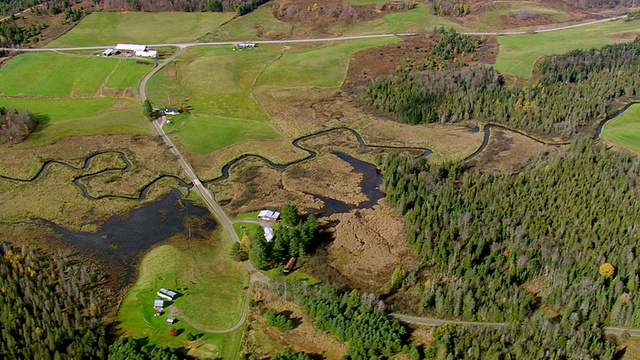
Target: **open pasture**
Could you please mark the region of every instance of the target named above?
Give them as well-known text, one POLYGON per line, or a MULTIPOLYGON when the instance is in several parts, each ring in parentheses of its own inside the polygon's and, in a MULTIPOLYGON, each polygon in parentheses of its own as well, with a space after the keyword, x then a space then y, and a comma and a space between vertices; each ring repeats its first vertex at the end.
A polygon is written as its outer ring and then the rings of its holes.
POLYGON ((143 76, 152 69, 150 62, 134 60, 125 60, 114 58, 103 58, 47 53, 27 53, 15 57, 9 60, 4 66, 0 67, 0 93, 6 95, 35 96, 66 97, 75 93, 79 95, 91 95, 97 93, 106 81, 106 86, 116 88, 128 88, 135 87, 143 76))
POLYGON ((110 58, 95 58, 68 56, 50 53, 30 53, 20 55, 9 60, 4 66, 0 67, 0 93, 7 95, 68 96, 72 90, 80 94, 92 94, 97 92, 104 81, 118 63, 118 59, 110 58))
POLYGON ((544 56, 564 53, 577 49, 597 47, 612 43, 609 38, 618 33, 624 33, 640 28, 640 22, 634 21, 628 22, 618 21, 609 22, 557 31, 532 34, 498 36, 498 40, 500 48, 495 64, 496 70, 505 73, 527 78, 531 76, 534 65, 538 59, 544 56))
POLYGON ((210 153, 230 145, 240 142, 248 140, 275 139, 279 137, 278 133, 269 126, 258 122, 236 119, 231 119, 203 116, 192 116, 179 128, 178 133, 179 138, 183 145, 190 151, 203 154, 210 153))
POLYGON ((625 112, 605 124, 602 133, 602 137, 609 142, 625 147, 639 155, 640 153, 640 104, 634 104, 628 108, 625 112))
POLYGON ((0 97, 0 106, 28 109, 38 117, 40 122, 37 129, 27 139, 21 146, 35 146, 50 142, 71 135, 110 134, 151 134, 151 127, 148 121, 143 116, 138 104, 130 100, 106 98, 72 99, 34 99, 6 98, 0 97))
POLYGON ((135 60, 121 60, 115 70, 110 76, 106 84, 106 87, 111 88, 125 88, 136 87, 141 79, 154 68, 155 64, 151 61, 135 60))
POLYGON ((116 13, 106 12, 95 12, 85 17, 77 26, 63 36, 48 44, 48 48, 83 46, 112 46, 118 43, 135 43, 148 44, 169 43, 190 42, 215 29, 233 17, 236 13, 185 13, 171 12, 161 13, 139 12, 116 13))
POLYGON ((283 88, 312 87, 330 88, 339 87, 345 79, 351 54, 367 48, 384 45, 399 41, 397 37, 385 37, 333 43, 329 45, 321 45, 309 48, 298 49, 285 51, 280 59, 272 63, 263 73, 256 85, 260 87, 283 88))
POLYGON ((264 67, 279 56, 277 46, 264 46, 253 50, 233 51, 231 46, 189 48, 178 60, 167 66, 151 78, 148 85, 148 92, 150 100, 155 104, 162 104, 168 106, 176 106, 184 104, 190 107, 192 113, 202 115, 208 115, 264 121, 268 121, 269 117, 259 105, 251 98, 251 90, 254 82, 264 67))

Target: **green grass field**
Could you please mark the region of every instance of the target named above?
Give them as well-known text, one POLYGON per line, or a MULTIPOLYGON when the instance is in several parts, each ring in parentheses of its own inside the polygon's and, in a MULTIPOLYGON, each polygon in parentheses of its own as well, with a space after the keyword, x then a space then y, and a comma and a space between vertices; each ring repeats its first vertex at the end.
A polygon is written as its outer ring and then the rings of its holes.
POLYGON ((287 38, 293 29, 293 25, 279 20, 273 16, 273 10, 269 6, 261 7, 250 13, 232 20, 208 34, 198 40, 205 41, 256 40, 260 38, 287 38))
POLYGON ((111 76, 110 76, 106 86, 110 88, 125 88, 136 87, 141 79, 154 68, 155 64, 152 62, 136 60, 124 60, 119 62, 118 66, 111 76))
POLYGON ((29 109, 43 122, 38 127, 35 132, 30 135, 22 146, 32 146, 44 144, 71 135, 112 134, 130 133, 137 134, 150 134, 152 129, 149 123, 143 116, 138 103, 129 100, 106 98, 84 99, 32 99, 4 98, 0 97, 0 106, 29 109))
POLYGON ((631 22, 616 21, 558 31, 533 34, 498 36, 499 52, 494 66, 499 72, 530 78, 535 62, 544 55, 562 54, 575 49, 599 47, 612 42, 605 36, 640 28, 640 22, 635 21, 631 22))
POLYGON ((264 67, 278 56, 277 48, 273 46, 260 47, 254 50, 233 51, 231 46, 218 46, 189 49, 175 63, 171 64, 150 79, 148 86, 148 96, 154 104, 164 104, 174 106, 185 104, 192 108, 191 112, 195 114, 264 121, 271 119, 251 96, 251 86, 264 67))
MULTIPOLYGON (((497 10, 487 11, 482 13, 475 25, 480 31, 489 31, 502 28, 510 25, 502 21, 500 17, 510 12, 515 15, 517 15, 519 11, 527 11, 532 13, 544 15, 550 17, 555 23, 564 22, 570 20, 571 16, 565 12, 555 9, 553 9, 531 1, 493 1, 492 6, 497 10)), ((513 26, 519 26, 518 24, 513 26)))
POLYGON ((48 48, 59 47, 113 45, 120 43, 140 43, 144 44, 190 42, 213 30, 233 17, 236 13, 191 13, 173 12, 159 13, 137 12, 120 13, 102 12, 94 12, 86 17, 68 33, 48 44, 48 48))
POLYGON ((175 325, 166 324, 166 308, 164 316, 154 317, 153 300, 157 298, 156 292, 161 287, 169 288, 183 294, 172 303, 185 316, 198 325, 210 329, 227 329, 236 324, 241 317, 248 281, 241 264, 233 262, 228 257, 230 243, 226 235, 222 237, 215 235, 208 246, 170 245, 161 245, 151 250, 142 260, 139 269, 139 277, 121 304, 118 316, 122 328, 126 334, 139 338, 147 337, 150 342, 164 346, 179 347, 187 345, 186 333, 202 336, 199 341, 205 358, 236 358, 242 334, 242 329, 226 334, 210 334, 199 331, 180 319, 175 325), (168 332, 172 326, 182 332, 176 337, 170 336, 168 332))
POLYGON ((399 41, 397 37, 386 37, 333 43, 329 45, 322 45, 308 49, 285 51, 282 58, 272 64, 263 74, 257 83, 258 86, 283 88, 306 87, 321 87, 325 88, 340 87, 346 76, 351 54, 367 48, 384 45, 399 41))
POLYGON ((81 94, 91 94, 96 93, 104 81, 118 63, 118 59, 110 58, 95 58, 76 56, 69 56, 50 53, 30 53, 17 56, 9 60, 4 66, 0 67, 0 93, 7 95, 16 95, 67 96, 73 90, 81 94))
POLYGON ((603 138, 608 141, 625 147, 638 154, 640 154, 640 104, 634 104, 628 108, 625 112, 614 119, 610 120, 604 127, 602 134, 603 138))
POLYGON ((236 119, 229 119, 204 116, 195 116, 190 118, 179 128, 178 133, 180 140, 185 147, 189 150, 196 153, 211 153, 222 148, 244 141, 258 139, 275 139, 279 137, 279 134, 269 126, 258 122, 236 119))
POLYGON ((417 7, 411 10, 403 12, 396 12, 385 15, 384 18, 351 24, 345 28, 339 28, 343 25, 337 25, 331 28, 335 31, 339 31, 345 35, 387 33, 418 32, 422 30, 430 30, 437 26, 442 26, 448 28, 452 27, 459 31, 466 30, 463 26, 457 22, 448 18, 431 14, 429 7, 425 4, 420 3, 417 7))

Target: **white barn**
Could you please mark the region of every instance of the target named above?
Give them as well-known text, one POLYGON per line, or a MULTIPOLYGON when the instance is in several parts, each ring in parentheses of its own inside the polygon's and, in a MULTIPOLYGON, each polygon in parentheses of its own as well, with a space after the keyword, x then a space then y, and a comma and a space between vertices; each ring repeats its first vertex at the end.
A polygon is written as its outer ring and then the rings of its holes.
POLYGON ((117 44, 115 48, 113 49, 123 52, 134 53, 139 52, 143 52, 147 50, 147 46, 145 45, 129 44, 117 44))

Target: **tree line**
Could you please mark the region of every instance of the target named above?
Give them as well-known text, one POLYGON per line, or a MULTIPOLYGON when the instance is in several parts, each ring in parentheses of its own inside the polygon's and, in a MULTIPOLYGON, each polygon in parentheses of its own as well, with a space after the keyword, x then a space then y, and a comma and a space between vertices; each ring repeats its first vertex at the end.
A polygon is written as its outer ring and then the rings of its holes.
POLYGON ((22 109, 8 109, 0 106, 0 142, 4 144, 13 143, 18 143, 24 141, 32 131, 34 131, 38 123, 37 118, 30 111, 22 109))
POLYGON ((462 163, 431 164, 402 156, 388 155, 383 162, 385 187, 388 192, 387 197, 405 217, 408 241, 421 260, 425 276, 420 282, 413 277, 413 285, 405 295, 414 299, 413 311, 472 320, 500 322, 525 320, 542 307, 556 309, 559 320, 593 324, 599 322, 627 326, 640 326, 640 297, 635 296, 640 280, 640 260, 636 257, 639 208, 640 162, 625 153, 607 151, 604 145, 593 145, 590 140, 581 139, 575 142, 565 151, 540 155, 534 158, 515 175, 510 175, 468 171, 462 163), (609 272, 599 269, 604 263, 612 266, 609 272))
POLYGON ((268 0, 176 0, 172 1, 162 0, 95 0, 102 5, 104 11, 136 11, 159 12, 167 11, 202 12, 206 11, 215 12, 235 12, 239 15, 244 15, 251 12, 264 3, 268 2, 268 0))
POLYGON ((540 70, 542 77, 533 84, 522 88, 505 86, 502 75, 493 69, 480 66, 437 72, 427 72, 378 77, 364 90, 361 98, 364 103, 382 111, 391 112, 398 121, 409 123, 457 122, 478 118, 488 119, 510 127, 540 134, 562 135, 568 137, 596 121, 605 119, 611 111, 610 107, 613 102, 637 97, 640 92, 640 79, 637 75, 640 58, 640 37, 631 42, 609 45, 596 49, 575 51, 565 55, 555 56, 541 63, 540 70))

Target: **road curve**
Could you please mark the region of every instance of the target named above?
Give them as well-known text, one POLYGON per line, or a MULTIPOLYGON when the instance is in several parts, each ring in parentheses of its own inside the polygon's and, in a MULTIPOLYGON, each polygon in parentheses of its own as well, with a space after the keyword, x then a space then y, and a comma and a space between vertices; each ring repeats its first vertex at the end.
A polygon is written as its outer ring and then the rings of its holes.
MULTIPOLYGON (((448 324, 468 326, 477 326, 498 328, 508 326, 508 323, 475 322, 462 321, 431 318, 411 316, 394 313, 390 313, 389 316, 401 322, 415 325, 436 326, 448 324)), ((636 328, 636 329, 617 327, 604 327, 604 331, 606 334, 619 335, 627 334, 633 337, 640 337, 640 329, 636 328)))
POLYGON ((141 102, 147 101, 146 90, 146 86, 149 79, 167 64, 172 61, 179 56, 184 48, 179 48, 179 50, 170 57, 160 63, 152 70, 143 77, 139 84, 139 91, 141 102))

